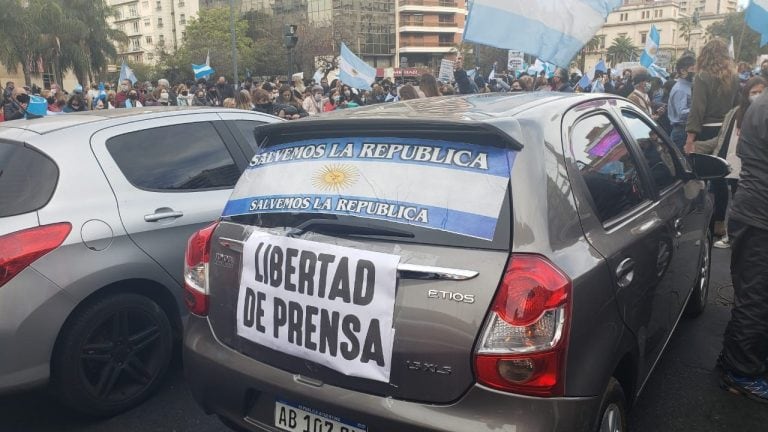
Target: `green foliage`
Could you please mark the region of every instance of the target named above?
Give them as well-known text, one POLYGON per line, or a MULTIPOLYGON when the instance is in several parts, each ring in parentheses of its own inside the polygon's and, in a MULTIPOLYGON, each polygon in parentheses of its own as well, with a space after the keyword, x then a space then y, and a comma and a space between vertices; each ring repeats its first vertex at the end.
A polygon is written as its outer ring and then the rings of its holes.
POLYGON ((611 63, 614 64, 630 61, 637 55, 639 48, 635 46, 633 40, 630 38, 625 36, 621 36, 614 39, 610 47, 608 47, 607 52, 608 58, 611 63))
POLYGON ((707 35, 710 37, 719 37, 729 42, 732 36, 734 40, 734 47, 738 61, 744 61, 750 64, 754 64, 759 54, 768 54, 768 45, 764 47, 760 48, 760 35, 745 24, 745 19, 744 12, 736 12, 728 15, 723 21, 712 24, 707 27, 707 35))

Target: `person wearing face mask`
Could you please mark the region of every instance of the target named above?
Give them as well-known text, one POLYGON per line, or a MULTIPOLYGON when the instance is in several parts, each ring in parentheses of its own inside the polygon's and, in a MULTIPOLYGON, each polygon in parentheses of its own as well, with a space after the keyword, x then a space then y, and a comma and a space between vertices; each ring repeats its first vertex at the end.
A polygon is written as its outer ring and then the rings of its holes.
POLYGON ((676 65, 676 70, 679 77, 671 91, 668 103, 668 117, 672 127, 670 136, 673 142, 682 152, 687 138, 686 131, 686 124, 690 110, 692 90, 692 84, 695 74, 695 59, 691 56, 683 56, 678 61, 676 65))
POLYGON ((275 101, 275 114, 279 117, 289 120, 295 120, 309 115, 307 113, 302 106, 301 102, 294 96, 293 92, 289 86, 285 85, 279 89, 279 95, 275 101))
POLYGON ((125 80, 121 81, 119 92, 117 92, 115 98, 116 104, 116 108, 126 108, 126 101, 128 97, 129 92, 132 88, 130 80, 125 80))
POLYGON ((210 102, 207 97, 206 92, 204 88, 199 86, 195 93, 192 103, 193 106, 210 106, 210 102))
MULTIPOLYGON (((731 172, 726 178, 730 187, 731 196, 735 194, 741 171, 741 161, 737 155, 737 151, 744 115, 749 108, 765 90, 768 85, 768 81, 760 77, 754 77, 748 80, 740 92, 740 104, 725 115, 723 125, 718 136, 709 140, 694 142, 695 151, 699 153, 715 155, 726 159, 731 166, 731 172)), ((713 246, 719 248, 726 248, 730 246, 729 237, 726 229, 726 233, 722 238, 715 242, 713 246)), ((726 195, 725 202, 726 208, 728 200, 726 195)))
POLYGON ((261 88, 257 88, 252 90, 252 99, 254 103, 253 111, 255 111, 267 114, 274 115, 274 105, 272 101, 272 97, 270 92, 261 88))
POLYGON ((638 72, 633 75, 632 82, 635 90, 626 97, 648 115, 653 115, 652 105, 648 93, 651 88, 650 77, 647 72, 643 71, 642 72, 638 72))
POLYGON ((159 87, 155 89, 155 98, 159 106, 169 106, 171 97, 170 96, 168 89, 163 87, 159 87))
POLYGON ((78 112, 82 112, 86 110, 85 102, 80 94, 75 94, 70 97, 67 103, 67 105, 63 108, 62 112, 67 113, 78 112))
POLYGON ((328 112, 336 110, 338 106, 341 101, 341 96, 337 90, 333 90, 330 97, 326 101, 323 106, 323 112, 328 112))
POLYGON ((323 93, 324 91, 322 87, 316 84, 311 90, 311 96, 304 99, 302 105, 305 111, 311 116, 315 116, 321 114, 323 111, 323 93))
POLYGON ((193 97, 190 93, 186 85, 181 84, 177 87, 176 91, 178 95, 177 98, 177 106, 191 106, 193 97))

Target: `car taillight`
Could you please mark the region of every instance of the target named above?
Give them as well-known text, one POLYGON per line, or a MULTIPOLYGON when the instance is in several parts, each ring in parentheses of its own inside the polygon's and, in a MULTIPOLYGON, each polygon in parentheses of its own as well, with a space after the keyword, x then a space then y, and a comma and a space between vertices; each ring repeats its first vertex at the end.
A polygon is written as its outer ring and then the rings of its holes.
POLYGON ((570 279, 543 256, 524 254, 512 254, 486 321, 475 357, 475 368, 478 382, 494 389, 534 396, 562 396, 564 391, 564 373, 572 287, 570 279))
POLYGON ((217 221, 194 233, 188 241, 185 257, 184 278, 185 295, 184 297, 186 306, 191 313, 202 316, 206 316, 208 312, 208 275, 210 256, 210 246, 211 238, 215 229, 218 225, 217 221))
POLYGON ((71 231, 71 223, 63 222, 31 228, 0 236, 0 287, 1 287, 35 261, 61 245, 71 231))

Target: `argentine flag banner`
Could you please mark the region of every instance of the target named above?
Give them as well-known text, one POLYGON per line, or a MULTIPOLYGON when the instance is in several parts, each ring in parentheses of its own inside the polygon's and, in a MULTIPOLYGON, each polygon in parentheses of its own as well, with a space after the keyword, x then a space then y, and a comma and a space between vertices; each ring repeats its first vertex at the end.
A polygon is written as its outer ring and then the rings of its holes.
POLYGON ((339 74, 339 78, 343 83, 348 85, 353 88, 360 89, 370 89, 376 78, 376 69, 358 57, 342 42, 340 51, 339 74))
POLYGON ((349 216, 381 220, 439 230, 492 241, 505 195, 516 152, 501 148, 435 140, 416 139, 351 137, 307 140, 265 148, 255 155, 226 205, 222 216, 280 213, 312 213, 349 216))
POLYGON ((750 3, 745 12, 745 19, 750 28, 757 32, 761 35, 760 47, 768 44, 768 0, 751 0, 750 3))
POLYGON ((646 39, 646 46, 644 51, 641 56, 640 60, 640 64, 644 67, 648 68, 655 62, 659 48, 660 44, 660 34, 654 25, 652 25, 646 39))
POLYGON ((623 4, 621 0, 471 0, 464 30, 464 40, 505 49, 516 49, 535 56, 562 67, 568 67, 572 58, 581 50, 604 24, 609 13, 623 4))

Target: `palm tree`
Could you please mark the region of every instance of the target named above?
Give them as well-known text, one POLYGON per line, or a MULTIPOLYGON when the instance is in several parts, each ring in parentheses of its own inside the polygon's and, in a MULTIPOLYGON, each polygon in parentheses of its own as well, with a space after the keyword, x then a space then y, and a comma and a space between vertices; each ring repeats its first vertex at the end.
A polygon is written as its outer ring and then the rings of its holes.
POLYGON ((630 37, 624 36, 619 36, 613 40, 611 46, 606 50, 613 63, 619 63, 632 60, 635 56, 638 49, 630 37))
POLYGON ((26 85, 31 85, 31 75, 33 66, 37 61, 40 49, 40 24, 45 14, 45 0, 29 0, 24 4, 19 0, 1 0, 0 5, 2 12, 0 19, 2 31, 0 38, 0 61, 12 72, 16 72, 21 67, 26 85))
POLYGON ((593 52, 598 50, 603 42, 604 36, 595 35, 584 45, 580 53, 579 67, 582 72, 587 73, 583 70, 585 69, 586 54, 589 52, 593 52))
POLYGON ((688 47, 690 50, 690 45, 691 33, 696 27, 692 19, 690 18, 684 18, 679 21, 678 25, 678 29, 680 36, 688 43, 688 47))

